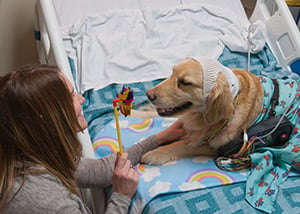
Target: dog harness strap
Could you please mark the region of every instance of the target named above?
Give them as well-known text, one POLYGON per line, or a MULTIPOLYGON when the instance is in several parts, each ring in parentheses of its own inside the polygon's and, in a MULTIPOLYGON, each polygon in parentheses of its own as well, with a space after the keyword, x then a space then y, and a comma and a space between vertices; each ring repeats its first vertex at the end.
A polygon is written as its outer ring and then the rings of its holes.
MULTIPOLYGON (((220 157, 218 161, 223 159, 224 158, 228 159, 228 158, 232 157, 232 155, 239 153, 239 152, 242 148, 243 144, 243 134, 237 138, 233 140, 230 144, 227 144, 221 147, 217 150, 217 152, 220 157)), ((270 117, 274 117, 276 113, 274 109, 275 109, 275 106, 279 104, 279 87, 278 83, 276 79, 272 79, 272 80, 274 87, 273 93, 272 95, 270 105, 271 103, 271 110, 270 108, 269 115, 270 117)), ((219 167, 221 167, 219 163, 219 167)))
POLYGON ((274 109, 276 108, 274 107, 280 103, 278 102, 279 96, 279 88, 278 83, 276 79, 272 79, 273 84, 274 86, 274 90, 271 100, 271 108, 269 112, 269 116, 272 117, 270 116, 275 116, 276 113, 274 109))

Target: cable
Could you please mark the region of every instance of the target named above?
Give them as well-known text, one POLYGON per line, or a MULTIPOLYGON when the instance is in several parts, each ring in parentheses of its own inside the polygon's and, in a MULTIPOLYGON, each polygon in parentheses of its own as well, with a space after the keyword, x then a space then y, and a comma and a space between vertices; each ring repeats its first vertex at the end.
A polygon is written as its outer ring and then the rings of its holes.
POLYGON ((248 31, 248 37, 247 35, 248 43, 248 49, 247 58, 248 56, 247 63, 247 69, 249 73, 250 71, 250 59, 251 55, 250 50, 251 43, 250 38, 250 26, 249 24, 248 31))

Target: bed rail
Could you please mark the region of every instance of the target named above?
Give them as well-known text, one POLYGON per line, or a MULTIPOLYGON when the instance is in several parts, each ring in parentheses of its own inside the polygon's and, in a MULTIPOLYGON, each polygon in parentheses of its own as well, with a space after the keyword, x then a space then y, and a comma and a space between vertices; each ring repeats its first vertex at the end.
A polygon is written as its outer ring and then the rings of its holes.
POLYGON ((294 20, 290 12, 286 2, 283 0, 257 0, 257 2, 253 13, 249 20, 254 23, 256 20, 260 20, 264 22, 266 26, 267 30, 267 43, 280 65, 289 69, 289 70, 300 74, 300 33, 294 20))
MULTIPOLYGON (((40 62, 44 64, 57 65, 61 71, 71 81, 73 85, 75 85, 71 70, 61 37, 59 33, 58 25, 55 12, 53 6, 49 0, 38 0, 35 6, 35 32, 39 57, 40 62)), ((83 145, 83 156, 86 157, 94 158, 95 156, 87 129, 77 135, 83 145)))

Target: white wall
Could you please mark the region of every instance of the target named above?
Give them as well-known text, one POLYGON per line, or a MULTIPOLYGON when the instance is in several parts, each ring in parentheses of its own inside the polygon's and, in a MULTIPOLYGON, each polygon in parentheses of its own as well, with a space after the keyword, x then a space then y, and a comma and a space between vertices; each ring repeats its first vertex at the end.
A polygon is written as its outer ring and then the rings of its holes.
POLYGON ((38 56, 35 42, 34 37, 34 5, 37 0, 0 0, 0 76, 14 70, 18 66, 23 64, 34 63, 38 63, 38 56))

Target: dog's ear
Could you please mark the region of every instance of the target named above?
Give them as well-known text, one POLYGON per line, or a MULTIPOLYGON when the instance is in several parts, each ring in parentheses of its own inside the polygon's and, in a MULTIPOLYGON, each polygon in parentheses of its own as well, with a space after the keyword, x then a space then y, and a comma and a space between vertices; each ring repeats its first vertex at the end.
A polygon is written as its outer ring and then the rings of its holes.
POLYGON ((231 91, 230 91, 228 83, 225 76, 221 73, 219 73, 217 77, 217 79, 210 92, 207 100, 207 104, 203 117, 204 121, 208 124, 215 124, 224 120, 231 117, 233 113, 234 109, 234 104, 233 106, 231 91))

